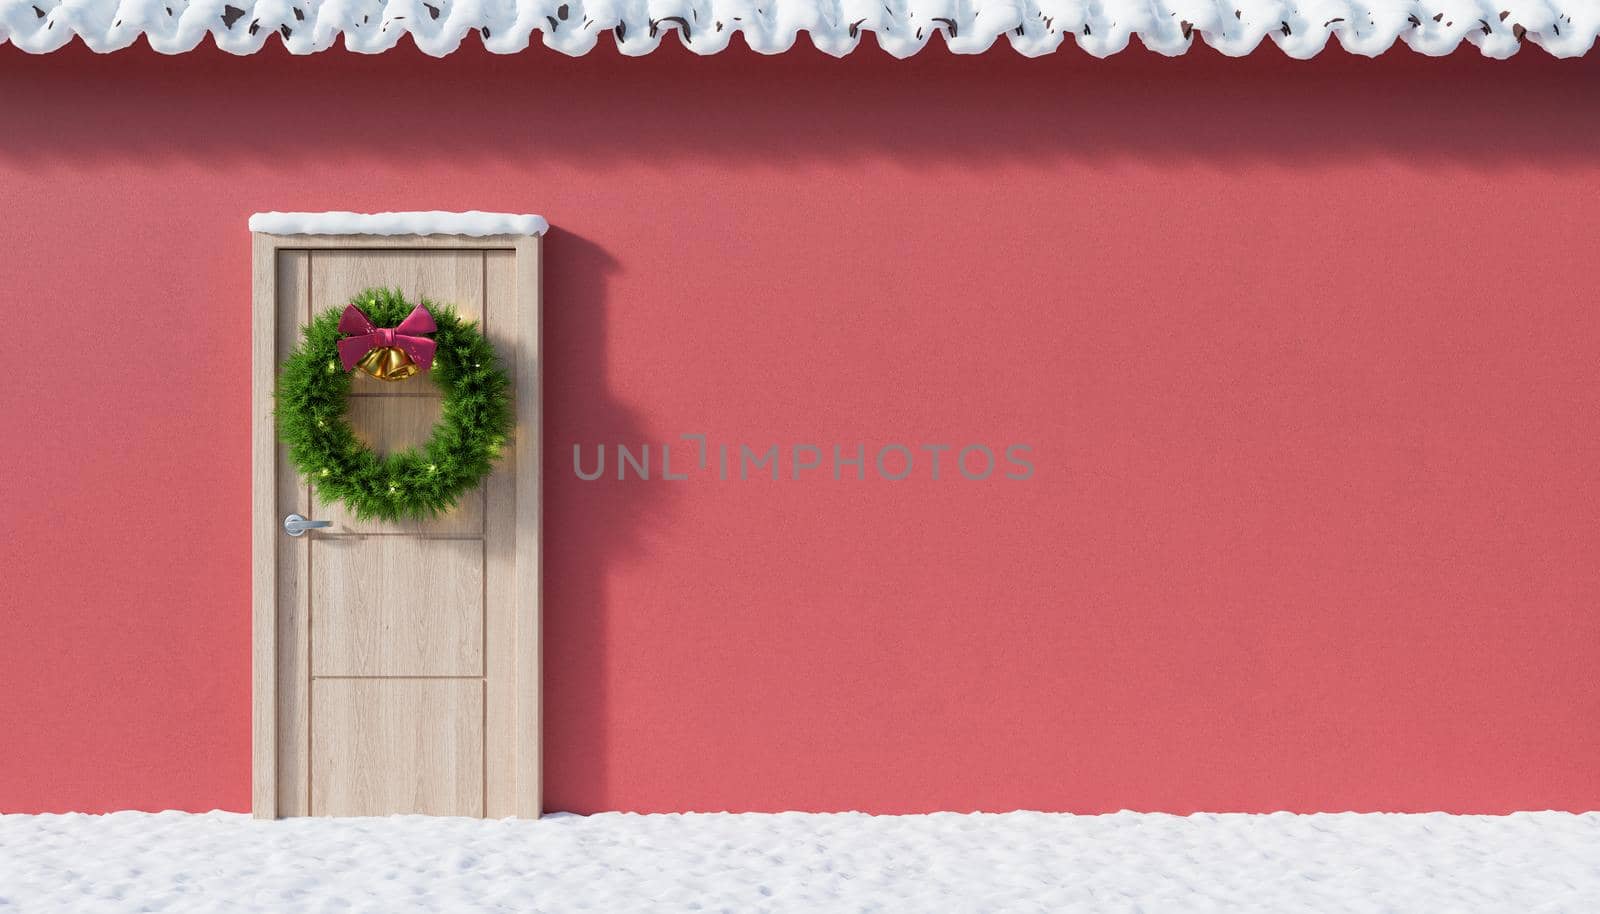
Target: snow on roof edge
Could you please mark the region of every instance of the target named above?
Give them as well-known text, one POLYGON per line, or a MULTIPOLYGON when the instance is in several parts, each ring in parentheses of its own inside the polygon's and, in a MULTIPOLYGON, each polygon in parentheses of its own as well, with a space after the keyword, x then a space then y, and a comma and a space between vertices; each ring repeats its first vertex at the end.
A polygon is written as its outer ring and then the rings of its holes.
POLYGON ((543 235, 548 229, 548 223, 542 216, 475 211, 459 212, 429 211, 364 214, 342 211, 316 213, 302 212, 274 212, 258 213, 251 216, 248 225, 252 232, 280 235, 458 235, 476 237, 495 235, 543 235))
POLYGON ((1186 53, 1196 36, 1226 56, 1248 55, 1268 37, 1290 58, 1310 58, 1334 38, 1349 53, 1375 57, 1400 40, 1422 55, 1445 56, 1467 41, 1491 58, 1508 58, 1530 41, 1559 58, 1585 55, 1600 32, 1600 4, 1592 0, 1187 0, 900 0, 653 0, 644 4, 609 0, 518 0, 514 3, 486 3, 481 0, 173 0, 0 0, 0 41, 34 54, 54 51, 77 37, 98 53, 126 48, 142 37, 159 53, 176 54, 195 49, 208 34, 222 51, 251 55, 276 35, 292 54, 311 54, 342 44, 349 51, 374 54, 392 48, 408 33, 422 52, 442 58, 474 32, 491 52, 509 54, 525 50, 536 31, 546 47, 573 56, 584 55, 607 33, 625 56, 648 54, 672 31, 691 52, 710 55, 726 48, 735 32, 757 53, 776 54, 792 48, 803 30, 818 49, 835 56, 849 54, 871 33, 879 46, 895 57, 909 57, 939 34, 954 54, 982 53, 1003 36, 1017 52, 1030 57, 1053 53, 1070 37, 1083 51, 1100 58, 1122 51, 1136 35, 1148 49, 1170 57, 1186 53))

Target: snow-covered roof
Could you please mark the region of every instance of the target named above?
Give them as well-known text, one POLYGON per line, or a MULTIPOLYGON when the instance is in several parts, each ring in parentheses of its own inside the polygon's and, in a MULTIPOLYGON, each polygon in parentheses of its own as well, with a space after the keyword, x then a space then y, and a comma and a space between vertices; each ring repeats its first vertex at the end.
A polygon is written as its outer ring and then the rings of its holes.
POLYGON ((459 235, 477 237, 496 235, 543 235, 548 229, 548 221, 537 215, 474 211, 463 212, 427 211, 366 214, 343 211, 319 212, 269 212, 253 214, 248 222, 249 231, 279 235, 459 235))
POLYGON ((981 53, 1003 37, 1017 52, 1031 57, 1053 52, 1069 38, 1092 56, 1106 56, 1124 49, 1133 37, 1158 54, 1182 55, 1197 39, 1227 55, 1244 55, 1269 38, 1289 57, 1311 58, 1333 38, 1349 52, 1372 56, 1388 50, 1398 39, 1422 54, 1443 55, 1469 40, 1489 57, 1506 58, 1530 42, 1561 58, 1586 54, 1600 31, 1600 0, 608 0, 0 0, 0 41, 36 54, 56 50, 77 37, 95 51, 121 50, 142 37, 159 53, 179 53, 193 49, 209 35, 222 50, 247 55, 278 39, 294 54, 309 54, 342 45, 353 52, 374 53, 392 48, 407 34, 427 55, 446 56, 472 35, 496 54, 525 50, 536 31, 545 46, 570 55, 583 55, 608 34, 625 55, 647 54, 673 33, 689 50, 706 55, 725 49, 736 33, 758 53, 775 54, 792 48, 802 31, 825 53, 842 56, 870 39, 898 58, 919 52, 937 33, 955 53, 981 53))

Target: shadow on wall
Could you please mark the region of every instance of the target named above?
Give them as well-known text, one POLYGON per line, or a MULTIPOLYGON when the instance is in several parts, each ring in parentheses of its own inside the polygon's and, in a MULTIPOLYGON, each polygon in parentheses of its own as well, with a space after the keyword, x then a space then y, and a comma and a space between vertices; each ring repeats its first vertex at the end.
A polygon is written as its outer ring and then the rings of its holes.
POLYGON ((637 412, 607 392, 607 278, 617 267, 615 259, 595 243, 556 226, 545 237, 545 301, 544 326, 544 380, 567 388, 561 396, 547 390, 545 403, 544 608, 543 694, 545 809, 562 810, 580 807, 584 798, 607 795, 608 690, 607 675, 607 567, 643 552, 651 530, 661 523, 668 486, 621 483, 589 487, 553 483, 570 478, 572 454, 566 449, 570 440, 644 442, 651 438, 637 412), (562 430, 558 438, 547 437, 554 428, 562 430))
POLYGON ((1369 153, 1446 161, 1589 156, 1594 152, 1600 55, 1561 61, 1530 45, 1509 61, 1489 60, 1467 45, 1448 58, 1425 58, 1400 46, 1377 59, 1355 58, 1334 46, 1312 61, 1289 60, 1267 41, 1248 58, 1227 59, 1199 43, 1184 58, 1162 58, 1135 46, 1106 60, 1093 59, 1071 47, 1031 61, 999 43, 983 56, 956 57, 936 45, 905 61, 866 47, 841 60, 810 49, 803 38, 793 51, 770 58, 739 48, 701 58, 671 41, 644 58, 622 58, 606 40, 581 59, 535 47, 519 55, 492 55, 470 40, 448 59, 427 58, 409 44, 370 57, 334 51, 293 59, 275 42, 253 57, 236 57, 205 46, 176 63, 143 47, 97 56, 78 43, 40 58, 0 45, 0 111, 12 125, 44 118, 79 99, 86 89, 162 98, 163 105, 115 106, 63 129, 10 131, 0 142, 0 158, 61 160, 135 156, 250 162, 263 155, 318 171, 359 156, 367 143, 426 163, 492 161, 515 149, 592 164, 685 157, 760 161, 775 166, 882 153, 909 160, 1039 158, 1090 161, 1122 158, 1300 162, 1369 153), (301 105, 253 104, 264 92, 304 99, 301 105), (212 127, 202 136, 192 128, 198 115, 212 127))

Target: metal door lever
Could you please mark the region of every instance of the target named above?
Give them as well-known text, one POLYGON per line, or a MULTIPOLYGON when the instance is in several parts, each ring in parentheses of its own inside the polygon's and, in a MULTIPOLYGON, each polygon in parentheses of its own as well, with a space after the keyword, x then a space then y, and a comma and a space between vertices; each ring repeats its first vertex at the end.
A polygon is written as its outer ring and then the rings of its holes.
POLYGON ((324 520, 309 520, 296 513, 288 515, 283 522, 283 528, 289 536, 298 537, 303 535, 307 530, 315 528, 326 528, 332 526, 332 522, 324 520))

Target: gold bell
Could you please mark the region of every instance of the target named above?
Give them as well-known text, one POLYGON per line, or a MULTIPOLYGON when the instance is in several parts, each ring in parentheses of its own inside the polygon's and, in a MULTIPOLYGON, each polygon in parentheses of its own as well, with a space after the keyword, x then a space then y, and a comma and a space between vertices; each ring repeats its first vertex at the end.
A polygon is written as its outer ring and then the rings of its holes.
POLYGON ((376 347, 365 354, 359 362, 357 368, 377 379, 385 381, 401 381, 418 374, 420 370, 419 366, 402 350, 396 347, 376 347))

